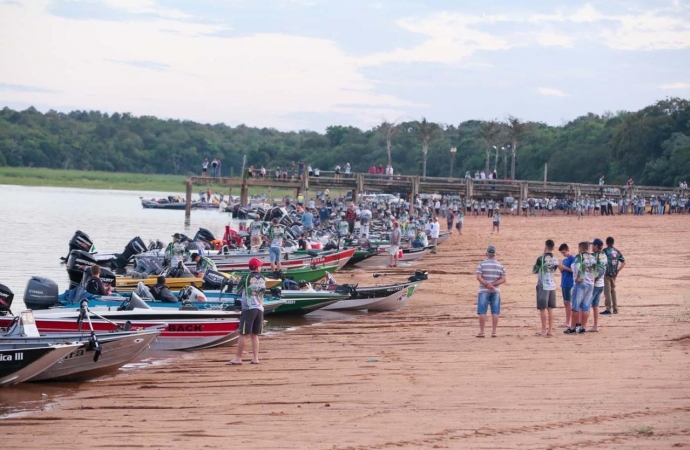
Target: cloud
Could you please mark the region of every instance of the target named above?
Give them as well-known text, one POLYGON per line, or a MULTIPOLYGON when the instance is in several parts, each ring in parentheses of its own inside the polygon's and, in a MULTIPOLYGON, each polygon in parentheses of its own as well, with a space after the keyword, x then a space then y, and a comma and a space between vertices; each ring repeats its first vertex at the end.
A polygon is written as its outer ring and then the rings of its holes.
POLYGON ((569 95, 567 94, 562 91, 558 89, 545 87, 541 87, 537 89, 538 93, 544 96, 566 97, 569 95))
POLYGON ((24 93, 50 93, 48 94, 56 93, 56 91, 35 86, 31 86, 16 84, 0 83, 0 91, 8 91, 24 93))
MULTIPOLYGON (((167 70, 171 67, 167 64, 161 63, 153 61, 145 61, 127 60, 123 61, 108 59, 105 60, 107 61, 119 64, 124 64, 144 69, 154 70, 161 71, 167 70)), ((165 31, 164 29, 160 31, 165 31)))
POLYGON ((660 85, 658 87, 659 89, 666 90, 682 90, 689 89, 690 87, 690 83, 682 82, 674 82, 676 83, 671 83, 660 85))

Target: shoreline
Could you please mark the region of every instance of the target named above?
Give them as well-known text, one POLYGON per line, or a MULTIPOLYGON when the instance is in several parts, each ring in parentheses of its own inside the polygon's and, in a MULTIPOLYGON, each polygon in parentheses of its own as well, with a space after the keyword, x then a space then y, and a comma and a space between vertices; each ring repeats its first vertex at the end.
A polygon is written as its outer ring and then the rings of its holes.
MULTIPOLYGON (((52 449, 98 446, 225 448, 245 444, 257 449, 292 448, 346 449, 439 448, 663 448, 686 445, 690 436, 690 377, 690 279, 687 268, 690 229, 687 216, 585 218, 576 221, 560 217, 514 218, 496 235, 490 235, 491 220, 466 220, 462 237, 455 235, 439 247, 439 254, 425 258, 415 267, 429 270, 429 277, 403 310, 300 328, 261 339, 261 365, 225 366, 235 348, 225 347, 199 352, 195 358, 175 360, 167 365, 134 370, 102 381, 79 385, 75 393, 59 398, 54 409, 1 420, 8 448, 40 449, 50 443, 52 449), (629 263, 618 279, 620 314, 600 317, 601 332, 569 337, 556 328, 554 339, 535 337, 540 324, 534 301, 535 276, 529 271, 546 238, 571 244, 612 235, 629 263), (502 288, 502 311, 497 338, 475 339, 477 330, 475 269, 488 243, 497 246, 497 259, 506 266, 508 281, 502 288), (664 231, 647 240, 650 229, 663 227, 664 231), (69 424, 80 424, 78 434, 69 424)), ((341 274, 340 283, 372 284, 370 272, 341 274)), ((555 325, 562 323, 564 312, 559 294, 555 325)))

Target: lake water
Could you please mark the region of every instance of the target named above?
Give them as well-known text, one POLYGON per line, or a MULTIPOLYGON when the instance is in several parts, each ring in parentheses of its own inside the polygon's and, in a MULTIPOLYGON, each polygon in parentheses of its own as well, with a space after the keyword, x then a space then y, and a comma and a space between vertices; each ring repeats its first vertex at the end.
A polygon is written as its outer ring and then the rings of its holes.
POLYGON ((1 253, 5 262, 0 267, 0 283, 9 287, 15 294, 13 311, 17 312, 24 307, 22 299, 26 283, 32 275, 45 276, 57 282, 61 292, 68 287, 67 273, 59 258, 67 255, 69 241, 76 230, 81 230, 89 235, 98 250, 106 252, 114 251, 121 252, 130 239, 139 235, 147 244, 150 239, 159 239, 165 243, 169 242, 173 233, 178 232, 193 236, 200 227, 208 228, 216 235, 223 236, 225 225, 230 223, 230 214, 214 210, 192 211, 189 225, 185 225, 184 211, 154 210, 142 208, 139 197, 158 198, 164 195, 159 192, 148 192, 42 187, 32 187, 0 185, 0 211, 4 212, 0 224, 1 253))

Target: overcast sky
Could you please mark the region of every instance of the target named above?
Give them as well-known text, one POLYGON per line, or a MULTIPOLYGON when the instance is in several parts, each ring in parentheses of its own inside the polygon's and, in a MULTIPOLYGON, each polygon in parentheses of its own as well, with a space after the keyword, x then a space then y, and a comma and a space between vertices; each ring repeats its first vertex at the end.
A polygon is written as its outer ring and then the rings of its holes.
POLYGON ((379 0, 0 0, 0 107, 70 110, 81 109, 117 112, 208 122, 323 131, 327 125, 340 124, 369 128, 385 119, 393 121, 422 118, 453 125, 468 119, 503 119, 509 114, 528 120, 559 124, 589 112, 635 110, 671 95, 690 98, 690 0, 613 0, 585 2, 562 0, 379 0))

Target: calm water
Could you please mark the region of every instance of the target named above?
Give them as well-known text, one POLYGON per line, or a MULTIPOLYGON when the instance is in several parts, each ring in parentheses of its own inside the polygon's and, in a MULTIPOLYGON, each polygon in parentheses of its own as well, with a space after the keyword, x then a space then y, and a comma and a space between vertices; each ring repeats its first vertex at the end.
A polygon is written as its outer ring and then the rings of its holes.
POLYGON ((230 214, 217 211, 192 211, 190 224, 185 226, 184 211, 152 210, 142 208, 139 197, 151 198, 164 196, 160 193, 106 190, 88 190, 69 188, 31 187, 0 185, 0 211, 4 212, 0 225, 0 240, 4 262, 0 267, 0 283, 9 287, 15 294, 13 312, 18 311, 24 307, 22 299, 26 282, 33 275, 45 276, 57 282, 61 292, 68 287, 68 279, 64 265, 60 264, 60 257, 67 256, 68 243, 75 231, 79 229, 88 234, 99 251, 122 251, 131 238, 139 235, 147 244, 150 239, 159 239, 167 243, 174 232, 184 233, 191 237, 199 227, 207 228, 217 235, 222 236, 225 225, 229 224, 230 214))

